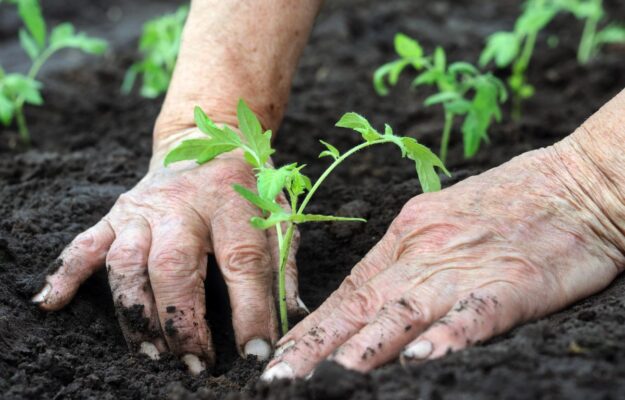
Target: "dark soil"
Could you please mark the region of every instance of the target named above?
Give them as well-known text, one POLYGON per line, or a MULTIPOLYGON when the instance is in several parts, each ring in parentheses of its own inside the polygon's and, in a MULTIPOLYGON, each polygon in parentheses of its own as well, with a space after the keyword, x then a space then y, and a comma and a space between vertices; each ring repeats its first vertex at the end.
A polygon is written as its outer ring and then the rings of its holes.
MULTIPOLYGON (((36 146, 28 151, 17 152, 7 149, 17 136, 13 128, 0 128, 0 392, 5 399, 142 399, 146 398, 207 399, 228 397, 232 399, 525 399, 546 398, 613 399, 625 397, 625 280, 619 279, 605 291, 555 315, 521 327, 486 344, 426 364, 405 369, 395 362, 368 375, 353 374, 331 364, 323 366, 309 382, 256 384, 263 366, 252 359, 239 359, 234 347, 224 287, 212 262, 208 284, 213 286, 209 319, 219 353, 216 369, 197 378, 187 375, 183 364, 170 355, 158 362, 129 353, 118 324, 104 272, 90 278, 67 309, 53 314, 42 313, 29 303, 37 278, 72 238, 102 217, 120 194, 134 185, 146 171, 150 150, 152 125, 161 102, 122 96, 118 89, 125 69, 132 60, 134 43, 119 41, 114 55, 46 76, 45 107, 27 109, 36 146)), ((320 172, 318 138, 346 147, 359 139, 354 134, 330 128, 343 112, 353 110, 371 117, 376 123, 390 122, 399 133, 412 135, 427 145, 436 146, 442 120, 439 110, 421 107, 425 93, 409 91, 407 77, 388 99, 375 96, 370 81, 375 67, 392 58, 392 37, 398 30, 418 38, 431 50, 436 43, 445 47, 453 60, 476 61, 485 36, 494 31, 511 27, 521 1, 336 0, 327 2, 295 80, 290 106, 276 144, 279 151, 278 164, 296 160, 312 165, 308 172, 314 175, 320 172)), ((575 46, 582 29, 572 18, 560 18, 547 32, 560 38, 557 48, 549 48, 542 37, 530 74, 539 94, 526 104, 523 123, 506 122, 493 129, 490 143, 473 159, 464 161, 456 135, 449 159, 454 178, 445 182, 445 186, 497 165, 524 151, 551 144, 568 134, 603 103, 625 87, 625 50, 611 47, 587 68, 576 65, 575 46)), ((304 227, 299 259, 302 298, 311 307, 318 306, 381 235, 406 200, 420 192, 412 167, 391 148, 362 153, 336 174, 314 202, 317 211, 342 209, 369 217, 368 225, 313 225, 304 227)), ((97 23, 94 10, 106 10, 108 2, 49 1, 54 18, 84 19, 83 23, 97 23)), ((611 18, 625 20, 625 5, 615 0, 608 2, 611 18)), ((14 45, 10 27, 0 29, 0 48, 14 45)), ((123 9, 126 2, 113 2, 123 9)))

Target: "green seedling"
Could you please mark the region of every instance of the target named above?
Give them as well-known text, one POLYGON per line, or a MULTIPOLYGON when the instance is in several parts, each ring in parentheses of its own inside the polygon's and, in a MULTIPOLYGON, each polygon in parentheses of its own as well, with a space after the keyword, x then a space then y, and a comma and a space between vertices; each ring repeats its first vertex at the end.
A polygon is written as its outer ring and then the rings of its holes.
POLYGON ((279 272, 278 276, 280 321, 283 333, 288 330, 285 281, 286 264, 296 224, 312 222, 343 221, 355 221, 366 222, 361 218, 354 218, 309 214, 305 213, 306 208, 314 195, 322 184, 335 169, 350 156, 368 147, 389 143, 398 146, 402 155, 414 161, 419 179, 424 192, 439 191, 441 186, 435 167, 449 175, 441 160, 426 147, 418 143, 414 138, 397 136, 387 124, 383 134, 375 130, 365 118, 355 113, 346 113, 335 126, 351 129, 361 134, 364 142, 343 153, 330 144, 322 141, 325 149, 318 157, 330 157, 333 161, 314 183, 301 172, 305 166, 295 163, 276 168, 270 164, 270 157, 275 151, 271 146, 271 131, 264 131, 258 119, 241 99, 237 111, 240 135, 227 126, 220 127, 213 123, 199 107, 195 107, 195 122, 207 138, 186 140, 168 154, 164 162, 165 166, 178 161, 193 160, 200 164, 208 162, 221 154, 238 149, 243 150, 245 159, 254 170, 257 179, 255 190, 234 184, 235 191, 262 211, 263 217, 253 217, 250 222, 253 227, 260 229, 275 229, 278 237, 279 253, 279 272), (289 207, 284 207, 276 199, 285 190, 288 196, 289 207))
POLYGON ((524 11, 516 22, 514 32, 496 32, 488 38, 486 47, 481 55, 479 63, 483 67, 493 61, 498 68, 504 68, 511 67, 511 74, 507 82, 513 94, 513 118, 517 120, 521 118, 523 101, 532 97, 536 90, 527 80, 526 74, 531 62, 539 33, 552 21, 560 9, 555 2, 544 0, 530 0, 526 2, 524 11))
POLYGON ((396 85, 402 71, 409 67, 420 73, 413 82, 414 87, 426 85, 435 87, 438 92, 425 100, 425 106, 442 105, 444 109, 445 119, 442 135, 439 155, 442 161, 446 161, 450 137, 453 129, 456 117, 464 117, 462 129, 465 158, 471 157, 476 154, 483 140, 488 141, 488 131, 493 121, 500 121, 502 116, 500 105, 507 100, 507 92, 503 83, 490 73, 482 73, 472 64, 465 62, 457 62, 448 65, 445 51, 438 46, 432 56, 426 56, 419 42, 403 34, 397 34, 395 38, 395 49, 400 58, 381 67, 374 73, 374 86, 379 95, 387 95, 389 91, 385 84, 396 85))
POLYGON ((587 64, 599 51, 603 45, 612 44, 625 43, 625 27, 615 24, 611 24, 600 30, 599 27, 600 23, 605 19, 606 13, 603 6, 603 0, 559 0, 559 4, 562 9, 571 13, 577 18, 584 21, 584 28, 578 51, 578 61, 582 64, 587 64))
POLYGON ((188 6, 182 6, 174 13, 163 16, 147 22, 144 26, 142 35, 140 39, 139 49, 142 54, 142 60, 132 65, 126 74, 122 87, 122 91, 127 94, 131 91, 138 76, 142 77, 141 95, 148 98, 156 98, 167 90, 173 73, 179 51, 183 27, 188 14, 188 6))
POLYGON ((75 31, 73 25, 66 23, 56 26, 49 35, 45 23, 38 0, 14 0, 10 1, 18 6, 18 12, 25 26, 19 33, 19 39, 22 47, 32 61, 31 67, 26 74, 18 73, 7 73, 0 65, 0 122, 7 127, 15 120, 22 140, 27 146, 30 142, 31 138, 24 114, 24 104, 38 105, 43 105, 43 99, 41 95, 42 84, 36 78, 42 67, 50 57, 60 50, 70 48, 78 49, 90 54, 102 54, 107 48, 106 42, 75 31))

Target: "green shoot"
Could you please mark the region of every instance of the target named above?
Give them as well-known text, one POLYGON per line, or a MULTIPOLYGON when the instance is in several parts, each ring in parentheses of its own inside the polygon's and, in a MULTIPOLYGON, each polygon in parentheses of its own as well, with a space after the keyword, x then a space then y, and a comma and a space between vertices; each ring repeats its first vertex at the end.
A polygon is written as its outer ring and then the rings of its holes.
POLYGON ((285 272, 295 225, 310 222, 343 221, 366 221, 360 218, 350 218, 325 215, 305 214, 306 208, 314 195, 333 170, 352 155, 368 147, 389 143, 399 146, 402 156, 414 161, 418 177, 425 192, 441 190, 440 180, 435 167, 449 175, 441 160, 426 147, 418 143, 414 138, 397 136, 387 124, 383 134, 375 130, 365 118, 355 113, 346 113, 335 126, 351 129, 361 134, 363 142, 343 153, 329 143, 323 142, 325 150, 318 156, 332 158, 332 162, 314 183, 302 172, 304 166, 295 163, 276 168, 271 166, 270 157, 275 151, 271 146, 271 131, 265 131, 255 115, 241 99, 237 111, 239 128, 241 136, 227 126, 218 127, 198 106, 195 110, 195 120, 198 127, 207 137, 202 139, 193 139, 184 141, 166 156, 165 165, 184 160, 195 160, 199 165, 210 161, 219 155, 238 149, 242 149, 246 161, 253 167, 257 180, 255 190, 234 184, 235 191, 262 211, 262 217, 253 217, 250 222, 256 229, 276 229, 280 253, 278 278, 280 323, 284 334, 288 329, 288 324, 286 304, 285 272), (283 191, 287 192, 290 209, 283 207, 276 199, 283 191))
POLYGON ((558 12, 558 8, 553 1, 543 0, 528 0, 523 13, 517 21, 513 32, 498 32, 492 35, 488 39, 486 47, 480 57, 480 64, 483 68, 493 60, 498 68, 506 68, 512 65, 512 72, 507 82, 513 94, 513 118, 517 120, 521 118, 523 101, 534 96, 535 88, 527 81, 526 73, 530 65, 539 33, 551 22, 558 12))
POLYGON ((144 25, 142 35, 140 39, 139 49, 143 56, 142 60, 132 65, 127 72, 122 87, 122 91, 127 94, 132 90, 138 75, 142 75, 142 86, 140 91, 141 95, 147 98, 154 98, 165 92, 169 86, 179 51, 183 27, 188 13, 188 6, 182 6, 176 12, 149 21, 144 25))
POLYGON ((507 100, 507 92, 502 82, 490 73, 482 73, 474 66, 465 62, 457 62, 448 65, 445 51, 439 46, 431 56, 426 56, 420 43, 403 34, 397 34, 395 38, 395 49, 400 58, 381 67, 374 73, 374 86, 379 95, 387 95, 389 91, 385 84, 396 85, 403 70, 409 67, 420 73, 413 82, 414 87, 425 85, 436 87, 437 93, 427 98, 425 102, 426 107, 440 104, 444 107, 445 121, 441 141, 439 155, 442 161, 446 161, 450 137, 456 117, 463 116, 462 131, 465 157, 469 158, 476 154, 483 140, 488 141, 488 131, 493 121, 500 121, 502 116, 500 105, 507 100))
POLYGON ((15 0, 11 2, 17 5, 19 14, 25 26, 19 33, 20 45, 32 61, 31 67, 26 74, 16 73, 7 73, 0 65, 0 123, 8 127, 15 120, 23 143, 29 146, 31 138, 24 114, 24 105, 29 104, 38 106, 43 104, 41 93, 42 84, 35 79, 47 60, 58 51, 69 48, 78 49, 90 54, 102 54, 107 48, 106 42, 100 39, 92 38, 82 33, 76 32, 72 24, 66 23, 56 26, 49 35, 45 23, 38 0, 15 0))
POLYGON ((606 13, 603 7, 603 0, 560 0, 562 8, 571 13, 577 18, 585 22, 583 34, 580 43, 578 51, 578 61, 582 64, 587 64, 596 54, 603 45, 617 43, 625 43, 625 27, 614 24, 609 25, 603 29, 599 29, 599 25, 605 17, 606 13))

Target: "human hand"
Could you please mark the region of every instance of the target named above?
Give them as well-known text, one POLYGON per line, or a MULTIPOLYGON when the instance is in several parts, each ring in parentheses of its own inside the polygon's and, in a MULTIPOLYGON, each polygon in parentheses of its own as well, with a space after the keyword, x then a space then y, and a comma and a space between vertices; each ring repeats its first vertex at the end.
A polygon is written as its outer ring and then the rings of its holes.
MULTIPOLYGON (((249 223, 250 216, 260 215, 257 209, 233 191, 232 183, 252 186, 256 183, 253 172, 240 154, 235 152, 224 154, 206 165, 198 166, 194 163, 177 163, 165 169, 162 161, 169 150, 182 139, 204 135, 193 129, 168 136, 168 144, 156 148, 148 173, 135 187, 120 197, 111 210, 100 222, 78 236, 62 253, 57 262, 58 270, 47 277, 43 289, 32 299, 43 310, 56 311, 68 304, 84 281, 106 263, 110 285, 121 329, 132 351, 143 352, 154 358, 168 349, 183 358, 192 372, 197 373, 213 362, 215 354, 205 316, 204 280, 206 276, 207 254, 215 255, 229 292, 236 342, 242 355, 255 355, 262 360, 268 358, 277 339, 277 325, 273 294, 274 270, 278 264, 277 238, 269 232, 253 229, 249 223)), ((287 302, 290 313, 301 313, 303 306, 297 295, 297 274, 293 249, 287 268, 287 302)))
POLYGON ((528 153, 492 170, 437 193, 420 195, 408 202, 382 239, 352 271, 339 288, 315 311, 278 342, 278 349, 262 378, 268 380, 308 376, 321 361, 328 359, 351 369, 364 372, 400 357, 405 362, 430 360, 486 340, 526 321, 547 315, 606 287, 624 268, 622 177, 605 171, 593 163, 588 148, 582 150, 572 137, 552 147, 528 153))

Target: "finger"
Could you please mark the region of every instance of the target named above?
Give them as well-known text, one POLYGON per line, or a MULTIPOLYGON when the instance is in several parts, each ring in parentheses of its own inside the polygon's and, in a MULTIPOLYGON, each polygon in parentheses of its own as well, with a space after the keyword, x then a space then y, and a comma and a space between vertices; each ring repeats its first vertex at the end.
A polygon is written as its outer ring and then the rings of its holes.
POLYGON ((402 362, 417 362, 429 359, 434 359, 484 341, 494 336, 509 330, 523 319, 523 312, 525 305, 512 295, 515 289, 502 285, 495 288, 481 289, 471 293, 465 298, 457 302, 451 311, 435 322, 424 332, 406 346, 401 355, 402 362))
POLYGON ((169 217, 160 221, 158 225, 152 227, 152 244, 148 259, 148 271, 161 326, 163 328, 168 347, 175 354, 180 355, 194 375, 200 372, 208 365, 213 365, 215 357, 209 329, 205 317, 206 309, 205 302, 204 281, 206 276, 208 244, 208 229, 202 224, 191 224, 186 221, 196 221, 195 216, 190 215, 185 217, 169 217))
POLYGON ((44 287, 31 299, 42 309, 48 311, 55 311, 61 309, 72 300, 81 284, 97 270, 103 266, 107 252, 115 237, 114 232, 109 223, 104 219, 75 238, 70 245, 65 248, 54 264, 58 269, 46 277, 44 287))
POLYGON ((273 297, 273 274, 272 259, 266 232, 252 227, 249 221, 252 216, 260 215, 258 210, 244 199, 234 195, 218 209, 211 219, 212 229, 212 237, 216 258, 228 289, 232 313, 232 319, 236 342, 240 353, 244 356, 253 355, 265 361, 270 355, 274 344, 277 339, 277 327, 276 312, 273 297))
POLYGON ((441 297, 437 290, 426 284, 410 290, 398 299, 386 304, 371 323, 364 327, 335 351, 330 359, 349 369, 365 372, 397 358, 402 348, 428 327, 432 322, 444 314, 452 305, 451 297, 441 297))
POLYGON ((400 279, 395 272, 390 269, 381 273, 347 296, 328 317, 320 321, 318 325, 312 328, 278 357, 269 362, 267 371, 263 374, 262 379, 269 381, 277 378, 296 377, 306 376, 318 363, 326 358, 331 352, 344 343, 372 320, 384 304, 396 297, 396 293, 402 293, 408 290, 410 285, 406 279, 400 279))
MULTIPOLYGON (((309 314, 310 312, 299 296, 298 283, 298 272, 296 264, 296 255, 299 245, 300 236, 299 231, 295 229, 290 249, 288 255, 285 271, 285 282, 287 310, 290 318, 301 318, 309 314)), ((276 229, 271 229, 267 231, 267 237, 272 258, 272 264, 275 277, 274 281, 275 285, 274 291, 277 297, 278 289, 278 278, 280 263, 280 252, 276 229)))
POLYGON ((106 258, 108 277, 120 326, 131 351, 141 351, 153 358, 158 358, 158 353, 166 350, 166 344, 162 337, 158 314, 149 280, 147 267, 151 238, 151 232, 148 222, 142 218, 137 218, 123 224, 122 230, 118 232, 106 258))
POLYGON ((321 321, 326 318, 334 311, 344 298, 348 296, 381 271, 388 267, 392 262, 394 257, 393 252, 393 248, 395 241, 395 234, 388 232, 352 270, 351 274, 345 279, 337 290, 331 294, 329 298, 316 310, 287 333, 277 344, 276 356, 278 356, 292 345, 315 326, 318 326, 321 321))

